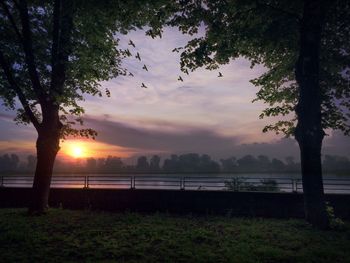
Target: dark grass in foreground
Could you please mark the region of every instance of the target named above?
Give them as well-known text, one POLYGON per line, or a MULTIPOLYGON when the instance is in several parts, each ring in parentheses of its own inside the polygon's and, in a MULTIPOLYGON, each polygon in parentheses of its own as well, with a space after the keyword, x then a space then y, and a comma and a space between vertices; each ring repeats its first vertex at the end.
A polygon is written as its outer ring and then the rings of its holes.
POLYGON ((242 218, 177 216, 162 214, 145 215, 130 213, 123 214, 85 211, 74 211, 54 209, 49 211, 48 215, 39 217, 27 217, 25 209, 0 209, 0 262, 7 262, 90 262, 226 262, 350 262, 350 226, 347 222, 343 231, 319 231, 314 229, 301 220, 252 219, 242 218))

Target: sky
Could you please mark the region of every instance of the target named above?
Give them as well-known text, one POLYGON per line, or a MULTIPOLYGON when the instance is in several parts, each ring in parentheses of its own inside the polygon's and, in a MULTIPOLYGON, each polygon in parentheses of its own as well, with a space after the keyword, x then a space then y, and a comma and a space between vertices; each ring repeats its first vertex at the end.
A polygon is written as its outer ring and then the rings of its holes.
MULTIPOLYGON (((120 47, 129 49, 135 55, 139 51, 141 62, 133 56, 122 63, 135 76, 122 76, 101 83, 101 90, 108 88, 111 92, 111 98, 86 96, 86 100, 82 104, 86 111, 84 118, 86 127, 94 128, 99 134, 96 140, 69 139, 63 142, 59 158, 69 158, 78 148, 82 157, 105 157, 109 155, 131 158, 140 155, 160 154, 166 156, 172 153, 208 153, 216 159, 233 156, 239 157, 249 153, 255 155, 263 154, 282 159, 287 156, 299 157, 297 144, 293 138, 287 139, 273 133, 262 133, 263 127, 274 119, 259 120, 259 115, 266 105, 261 102, 252 103, 258 89, 248 81, 257 77, 265 71, 264 67, 258 65, 251 70, 249 61, 240 58, 214 71, 199 69, 187 75, 180 71, 179 54, 171 51, 175 48, 185 45, 190 38, 181 34, 177 29, 167 28, 161 39, 154 39, 145 36, 144 31, 136 31, 120 36, 120 47), (135 43, 136 47, 128 46, 129 38, 135 43), (146 64, 148 72, 141 68, 146 64), (180 74, 184 81, 177 80, 180 74), (143 82, 148 88, 141 88, 143 82), (224 76, 219 78, 219 71, 224 76)), ((36 132, 32 126, 16 126, 13 121, 14 113, 0 106, 0 153, 16 153, 22 156, 35 153, 36 132)), ((324 154, 333 154, 350 156, 350 138, 342 136, 339 132, 327 131, 328 135, 324 143, 324 154)))

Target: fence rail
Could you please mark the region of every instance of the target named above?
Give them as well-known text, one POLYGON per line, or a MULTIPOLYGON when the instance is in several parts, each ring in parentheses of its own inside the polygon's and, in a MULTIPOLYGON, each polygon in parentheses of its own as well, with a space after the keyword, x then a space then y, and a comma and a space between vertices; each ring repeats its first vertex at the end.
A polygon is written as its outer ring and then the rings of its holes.
MULTIPOLYGON (((92 188, 115 189, 167 189, 190 190, 212 190, 235 191, 268 191, 291 192, 302 192, 302 186, 301 179, 285 177, 248 177, 226 176, 195 176, 153 175, 145 175, 129 176, 125 175, 103 176, 105 175, 97 176, 88 175, 70 176, 67 175, 63 176, 53 176, 51 184, 51 188, 92 188)), ((326 193, 350 193, 350 178, 339 179, 331 178, 324 178, 324 189, 326 193)), ((33 182, 33 177, 29 176, 0 176, 0 187, 22 187, 27 188, 32 186, 33 182)))

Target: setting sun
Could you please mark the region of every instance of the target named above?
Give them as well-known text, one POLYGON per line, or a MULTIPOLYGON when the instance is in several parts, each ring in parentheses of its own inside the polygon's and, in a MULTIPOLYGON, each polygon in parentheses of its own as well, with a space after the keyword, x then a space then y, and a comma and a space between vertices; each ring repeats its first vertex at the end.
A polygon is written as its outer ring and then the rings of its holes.
POLYGON ((78 159, 82 158, 82 159, 91 157, 96 158, 103 158, 109 155, 111 155, 125 158, 130 156, 135 153, 131 150, 116 146, 106 144, 98 142, 91 140, 67 140, 61 143, 60 157, 65 158, 69 157, 69 159, 73 158, 78 159))
POLYGON ((70 143, 65 145, 64 150, 65 154, 72 157, 77 158, 83 158, 88 156, 88 153, 87 148, 85 144, 80 142, 70 142, 70 143))
POLYGON ((83 156, 83 149, 79 146, 74 146, 72 149, 72 156, 78 158, 83 156))

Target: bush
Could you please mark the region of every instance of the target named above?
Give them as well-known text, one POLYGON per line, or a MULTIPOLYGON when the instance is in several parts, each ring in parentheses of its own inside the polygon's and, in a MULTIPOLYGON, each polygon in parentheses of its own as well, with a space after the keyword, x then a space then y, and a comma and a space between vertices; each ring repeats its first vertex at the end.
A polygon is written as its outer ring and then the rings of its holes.
POLYGON ((256 184, 248 182, 246 182, 246 178, 240 177, 237 177, 233 178, 229 181, 225 181, 225 186, 227 190, 234 191, 238 191, 242 190, 249 191, 279 191, 278 184, 276 180, 270 179, 262 179, 260 180, 260 184, 256 184))
POLYGON ((328 216, 330 224, 331 229, 341 230, 344 229, 345 225, 344 221, 341 219, 336 217, 334 212, 334 208, 328 203, 330 202, 326 202, 326 209, 328 216))

